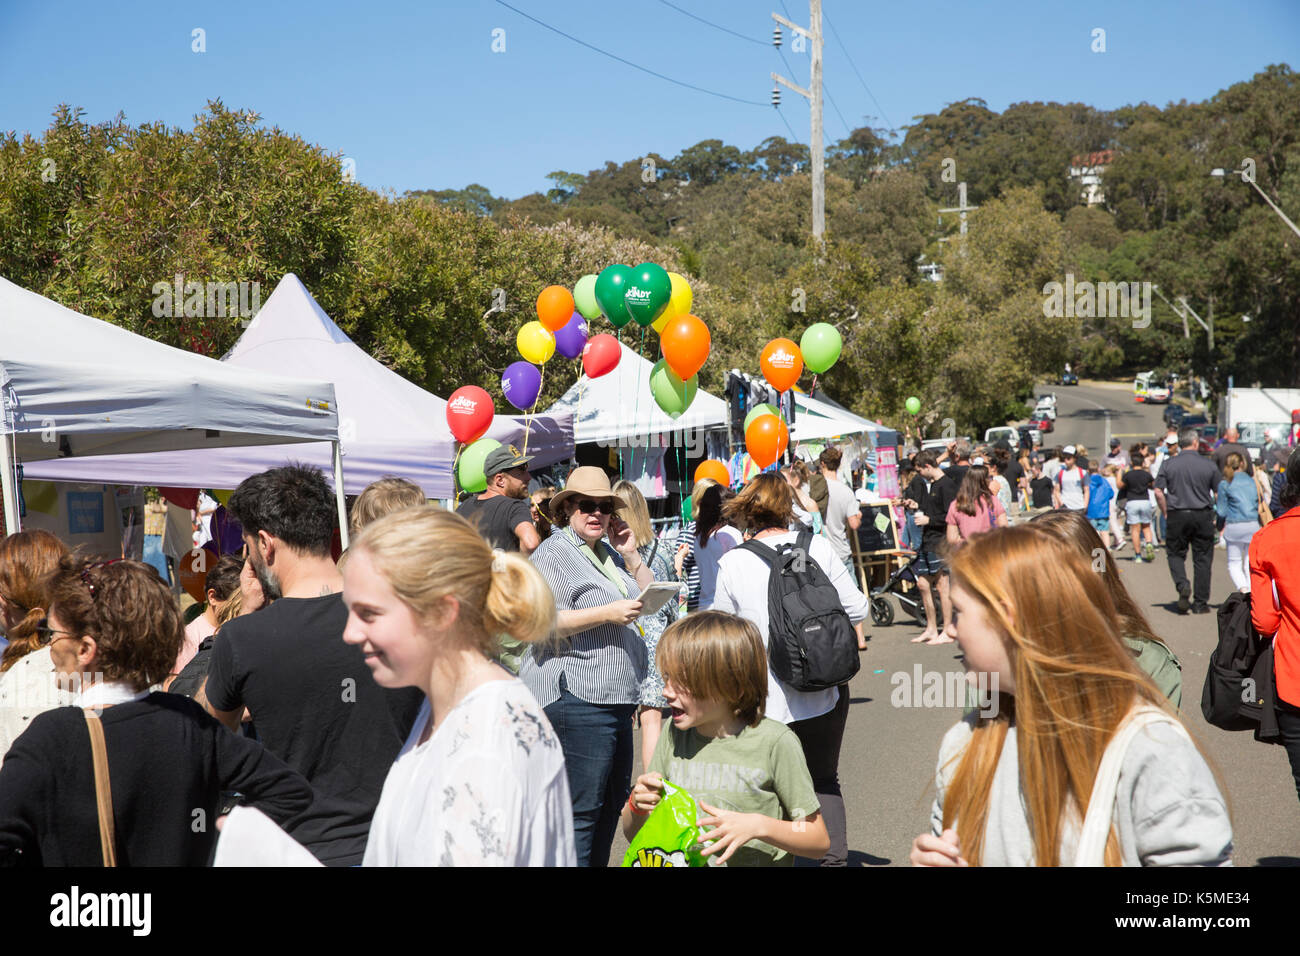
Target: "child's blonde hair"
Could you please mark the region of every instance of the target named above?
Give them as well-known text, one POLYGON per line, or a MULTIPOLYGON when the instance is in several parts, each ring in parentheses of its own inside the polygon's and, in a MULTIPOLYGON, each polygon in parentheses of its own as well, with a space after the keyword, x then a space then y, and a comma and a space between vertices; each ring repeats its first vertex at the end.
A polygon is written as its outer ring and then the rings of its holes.
POLYGON ((367 485, 355 499, 350 514, 350 533, 354 536, 372 522, 390 513, 410 507, 424 505, 427 500, 423 491, 418 485, 399 477, 385 476, 367 485))
POLYGON ((755 625, 748 620, 725 612, 707 610, 692 614, 675 622, 664 631, 657 648, 657 662, 664 677, 697 698, 723 702, 748 726, 757 726, 763 718, 767 693, 767 663, 763 641, 755 625))

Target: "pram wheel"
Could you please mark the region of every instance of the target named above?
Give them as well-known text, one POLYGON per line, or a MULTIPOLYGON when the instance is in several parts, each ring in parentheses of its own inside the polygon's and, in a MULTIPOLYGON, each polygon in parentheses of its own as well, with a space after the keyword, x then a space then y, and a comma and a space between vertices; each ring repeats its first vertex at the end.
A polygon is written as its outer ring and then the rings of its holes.
POLYGON ((895 615, 892 604, 885 597, 872 597, 870 607, 870 619, 875 626, 888 626, 893 623, 895 615))

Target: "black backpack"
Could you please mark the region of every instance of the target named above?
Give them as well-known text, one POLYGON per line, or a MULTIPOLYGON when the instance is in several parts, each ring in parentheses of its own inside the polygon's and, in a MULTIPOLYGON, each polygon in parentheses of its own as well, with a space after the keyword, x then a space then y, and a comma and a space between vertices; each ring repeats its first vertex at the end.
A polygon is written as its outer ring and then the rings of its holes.
POLYGON ((771 669, 780 680, 799 691, 817 691, 837 686, 851 680, 861 666, 855 630, 844 608, 839 595, 826 574, 809 553, 813 535, 809 530, 800 531, 794 545, 783 545, 778 550, 752 539, 741 546, 759 556, 769 566, 769 631, 767 643, 771 669))
POLYGON ((1273 697, 1273 639, 1260 636, 1251 622, 1251 595, 1234 591, 1218 610, 1219 643, 1210 658, 1202 694, 1201 710, 1207 722, 1224 730, 1256 730, 1256 740, 1270 740, 1278 736, 1273 697))

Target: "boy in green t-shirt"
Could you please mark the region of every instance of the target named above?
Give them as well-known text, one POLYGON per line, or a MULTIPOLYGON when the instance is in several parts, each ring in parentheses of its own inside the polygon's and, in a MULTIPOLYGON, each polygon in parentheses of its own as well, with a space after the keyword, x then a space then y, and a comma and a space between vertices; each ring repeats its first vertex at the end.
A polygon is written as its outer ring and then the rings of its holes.
POLYGON ((703 611, 673 623, 660 639, 656 658, 665 678, 664 696, 672 710, 671 726, 660 737, 647 773, 638 778, 623 814, 624 833, 630 841, 661 797, 664 778, 692 794, 705 814, 696 822, 709 829, 703 854, 733 865, 792 865, 794 855, 820 858, 829 847, 829 839, 798 737, 784 725, 761 716, 767 689, 766 656, 758 631, 748 620, 720 612, 703 611))

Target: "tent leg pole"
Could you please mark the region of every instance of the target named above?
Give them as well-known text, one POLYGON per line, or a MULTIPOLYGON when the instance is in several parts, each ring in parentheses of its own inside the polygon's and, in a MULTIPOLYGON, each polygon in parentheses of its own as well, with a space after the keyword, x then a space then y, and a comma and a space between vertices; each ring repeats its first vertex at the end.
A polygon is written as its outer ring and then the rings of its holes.
POLYGON ((345 499, 341 447, 339 441, 332 441, 335 495, 338 509, 341 545, 344 551, 350 547, 348 525, 348 519, 345 499))
POLYGON ((0 483, 0 491, 3 495, 4 513, 7 534, 12 535, 21 529, 18 511, 18 503, 11 457, 10 434, 0 425, 0 483))

